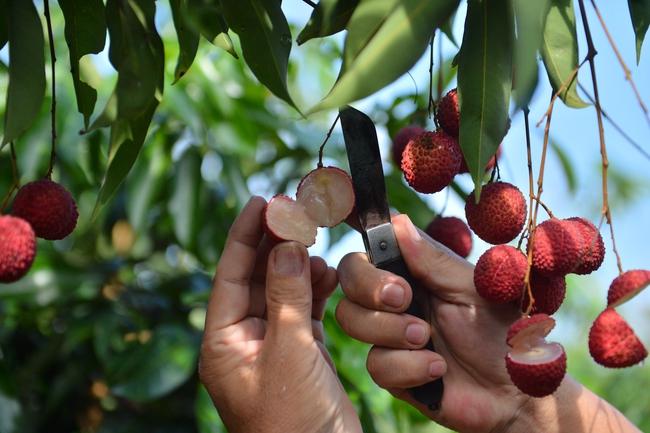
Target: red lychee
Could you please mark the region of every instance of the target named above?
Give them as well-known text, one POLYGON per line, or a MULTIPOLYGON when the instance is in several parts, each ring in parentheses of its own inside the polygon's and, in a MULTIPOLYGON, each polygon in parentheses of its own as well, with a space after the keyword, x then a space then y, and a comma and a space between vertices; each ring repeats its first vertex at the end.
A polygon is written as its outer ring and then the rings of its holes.
POLYGON ((279 194, 271 199, 267 204, 264 211, 263 224, 266 233, 272 241, 278 242, 287 241, 296 241, 301 243, 306 246, 314 245, 317 232, 317 225, 307 214, 305 206, 285 195, 279 194))
POLYGON ((604 259, 605 253, 605 249, 602 237, 595 225, 586 219, 581 217, 574 217, 566 219, 577 226, 582 239, 580 258, 577 265, 571 272, 582 275, 591 273, 600 267, 604 259))
POLYGON ((397 167, 401 167, 402 154, 406 146, 410 140, 421 134, 425 132, 423 128, 417 125, 411 125, 404 127, 398 131, 393 140, 392 151, 392 156, 393 160, 397 167))
POLYGON ((543 222, 536 227, 534 234, 532 257, 532 261, 533 269, 543 275, 548 277, 555 276, 563 276, 572 271, 580 259, 583 243, 583 238, 576 224, 570 221, 553 218, 543 222))
POLYGON ((606 367, 613 368, 622 368, 634 365, 644 360, 647 356, 647 351, 632 329, 622 317, 612 308, 606 308, 595 320, 590 330, 588 343, 591 356, 598 363, 606 367))
POLYGON ((527 266, 527 261, 526 257, 522 252, 515 248, 507 245, 498 245, 487 250, 478 260, 474 272, 474 282, 477 292, 484 298, 492 302, 499 303, 505 303, 521 299, 524 287, 524 282, 527 266))
POLYGON ((26 274, 32 265, 36 252, 36 240, 34 232, 28 222, 23 219, 12 216, 6 215, 0 217, 0 282, 4 283, 8 283, 16 281, 26 274))
POLYGON ((608 307, 615 307, 622 304, 636 295, 650 284, 650 271, 646 270, 631 270, 625 272, 614 279, 610 285, 608 293, 608 307))
POLYGON ((37 237, 49 240, 57 240, 65 238, 73 231, 77 223, 78 213, 76 204, 70 193, 61 185, 48 179, 42 179, 25 185, 17 192, 12 208, 12 213, 30 223, 37 237))
POLYGON ((440 101, 437 106, 436 113, 436 118, 441 128, 448 134, 454 137, 458 137, 459 133, 460 114, 458 100, 457 89, 455 88, 447 93, 440 101))
POLYGON ((566 373, 566 355, 562 346, 558 343, 547 343, 545 338, 555 325, 555 320, 544 314, 538 314, 533 316, 520 319, 512 325, 508 333, 507 342, 512 348, 505 358, 507 370, 514 385, 524 393, 534 397, 543 397, 553 393, 561 383, 566 373))
POLYGON ((520 233, 526 219, 526 202, 523 195, 517 187, 509 183, 499 181, 485 185, 482 190, 479 203, 476 203, 474 190, 466 199, 465 211, 469 226, 481 239, 493 244, 503 244, 511 241, 520 233))
MULTIPOLYGON (((560 307, 565 299, 566 291, 566 282, 564 276, 550 277, 546 277, 537 273, 533 269, 530 280, 531 290, 534 301, 530 314, 544 313, 550 315, 554 314, 560 307)), ((524 290, 524 297, 522 305, 522 311, 528 309, 529 299, 527 290, 524 290)))
POLYGON ((313 170, 303 177, 297 188, 296 201, 304 206, 307 214, 319 227, 332 227, 337 225, 347 218, 355 205, 355 196, 351 178, 344 170, 336 167, 322 167, 313 170))
POLYGON ((449 185, 458 171, 462 157, 459 146, 454 138, 439 129, 435 132, 425 132, 412 139, 407 145, 402 156, 401 169, 409 185, 417 191, 423 193, 435 193, 449 185))
POLYGON ((472 241, 471 232, 465 222, 456 217, 437 217, 430 222, 425 231, 429 236, 447 247, 460 256, 466 258, 470 253, 472 246, 472 241))

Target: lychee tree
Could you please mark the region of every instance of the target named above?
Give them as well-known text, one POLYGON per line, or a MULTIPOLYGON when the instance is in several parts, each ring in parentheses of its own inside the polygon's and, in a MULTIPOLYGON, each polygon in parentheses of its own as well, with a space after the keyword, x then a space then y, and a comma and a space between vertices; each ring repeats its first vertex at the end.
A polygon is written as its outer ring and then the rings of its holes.
MULTIPOLYGON (((249 192, 300 194, 297 182, 317 164, 317 148, 325 136, 323 114, 377 93, 411 70, 421 58, 430 65, 428 79, 387 106, 377 105, 373 115, 395 138, 394 165, 387 170, 389 202, 442 242, 446 235, 465 257, 472 248, 471 232, 462 221, 434 211, 426 194, 454 194, 466 203, 468 225, 480 239, 499 244, 478 260, 477 289, 502 302, 490 278, 500 279, 510 302, 520 302, 523 314, 535 316, 532 340, 543 341, 562 302, 584 329, 598 315, 589 335, 589 350, 599 362, 612 368, 635 364, 645 358, 643 344, 615 309, 648 285, 647 270, 625 270, 616 247, 607 185, 625 180, 611 178, 602 123, 610 120, 600 102, 591 25, 608 30, 594 0, 467 0, 330 0, 294 2, 251 0, 57 0, 0 0, 0 133, 0 282, 0 313, 8 325, 0 333, 0 419, 16 420, 6 431, 37 431, 45 427, 113 432, 124 419, 134 417, 133 430, 196 423, 201 431, 219 431, 214 413, 195 376, 196 340, 212 267, 218 259, 228 225, 249 192), (563 155, 552 139, 551 122, 556 105, 594 110, 602 159, 602 218, 591 223, 586 218, 557 218, 542 199, 547 150, 563 155), (611 294, 588 312, 576 307, 566 284, 582 284, 566 274, 586 274, 602 264, 604 251, 601 230, 608 225, 620 276, 612 283, 611 294), (529 184, 519 192, 491 194, 508 184, 499 167, 499 147, 506 134, 520 133, 528 156, 529 184), (553 95, 541 122, 546 134, 537 144, 528 132, 529 103, 544 81, 549 81, 553 95), (294 6, 308 9, 311 17, 298 28, 286 18, 294 6), (524 114, 527 131, 509 131, 512 117, 524 114), (509 275, 489 275, 496 261, 508 267, 509 275), (458 178, 469 171, 475 192, 458 178), (531 146, 542 148, 540 161, 533 160, 531 146), (540 206, 551 218, 538 224, 540 206), (45 390, 51 370, 55 392, 45 390), (75 402, 67 415, 60 410, 70 401, 75 402), (181 413, 194 405, 196 418, 181 413), (142 368, 142 359, 159 360, 142 368), (503 229, 500 238, 484 237, 503 229), (315 90, 323 97, 304 97, 315 90)), ((366 394, 373 385, 362 370, 364 346, 351 341, 330 321, 331 349, 344 383, 357 403, 366 431, 392 431, 377 426, 422 421, 408 406, 366 394), (373 415, 391 406, 391 416, 373 415)), ((513 349, 507 361, 514 382, 523 377, 530 388, 525 348, 539 348, 547 359, 578 364, 574 375, 608 377, 594 384, 623 408, 626 387, 576 354, 587 349, 586 339, 574 348, 553 343, 531 344, 525 330, 515 328, 522 338, 506 336, 513 349)), ((650 18, 650 1, 628 0, 627 7, 635 40, 609 40, 645 118, 648 114, 630 70, 619 54, 617 44, 633 45, 638 63, 650 18)), ((318 154, 318 164, 345 165, 339 133, 318 154)), ((315 217, 304 214, 310 242, 318 220, 328 212, 318 209, 315 217)), ((347 230, 341 226, 328 230, 329 245, 335 245, 347 230)), ((278 200, 271 211, 283 213, 297 201, 278 200)), ((650 429, 648 416, 638 415, 635 422, 650 429)), ((562 160, 570 183, 572 178, 571 161, 562 160)), ((270 227, 271 235, 286 228, 270 227)))

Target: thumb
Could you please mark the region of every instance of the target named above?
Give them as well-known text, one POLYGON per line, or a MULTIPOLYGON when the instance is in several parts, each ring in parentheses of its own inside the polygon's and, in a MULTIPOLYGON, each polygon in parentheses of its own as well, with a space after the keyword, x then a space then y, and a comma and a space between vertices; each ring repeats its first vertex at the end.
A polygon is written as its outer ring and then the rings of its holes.
POLYGON ((293 339, 299 334, 311 336, 311 320, 312 298, 309 257, 306 248, 301 244, 294 242, 283 242, 274 247, 269 255, 267 266, 266 293, 268 332, 278 338, 288 338, 293 339))

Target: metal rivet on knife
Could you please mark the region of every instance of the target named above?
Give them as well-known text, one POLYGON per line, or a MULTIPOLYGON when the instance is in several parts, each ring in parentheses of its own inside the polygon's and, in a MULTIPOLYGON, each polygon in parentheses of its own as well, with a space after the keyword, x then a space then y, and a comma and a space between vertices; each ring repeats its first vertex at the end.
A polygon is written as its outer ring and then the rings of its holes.
POLYGON ((379 248, 382 250, 386 250, 388 245, 386 241, 381 241, 379 244, 379 248))

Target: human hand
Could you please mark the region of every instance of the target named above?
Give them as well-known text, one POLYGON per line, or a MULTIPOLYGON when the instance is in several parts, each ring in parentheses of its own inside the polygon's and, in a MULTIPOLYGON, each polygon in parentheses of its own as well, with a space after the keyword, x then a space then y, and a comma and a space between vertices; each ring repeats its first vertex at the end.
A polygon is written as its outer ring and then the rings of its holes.
POLYGON ((326 300, 337 285, 336 271, 318 257, 310 258, 304 246, 293 242, 280 243, 271 249, 263 236, 262 215, 265 204, 264 199, 253 197, 232 226, 214 280, 213 291, 209 302, 199 368, 200 376, 230 433, 362 432, 359 420, 336 375, 324 345, 322 320, 326 300))

